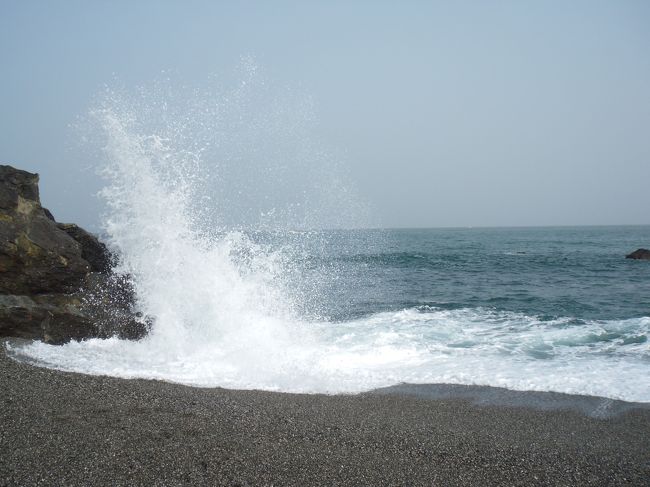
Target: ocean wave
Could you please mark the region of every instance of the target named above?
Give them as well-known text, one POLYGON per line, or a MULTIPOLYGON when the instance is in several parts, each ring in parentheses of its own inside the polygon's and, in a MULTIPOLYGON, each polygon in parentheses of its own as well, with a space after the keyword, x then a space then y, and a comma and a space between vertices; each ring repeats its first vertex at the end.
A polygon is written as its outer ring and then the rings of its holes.
POLYGON ((362 319, 341 323, 300 323, 301 334, 280 336, 257 329, 260 335, 237 334, 209 343, 204 338, 184 348, 174 347, 155 335, 136 342, 97 339, 52 346, 37 342, 20 346, 9 345, 12 356, 62 370, 123 377, 157 379, 204 387, 220 387, 315 393, 353 393, 401 383, 442 383, 487 385, 519 390, 551 391, 601 396, 639 402, 650 402, 650 385, 642 380, 650 360, 650 317, 604 321, 584 321, 569 317, 548 319, 504 311, 476 308, 445 310, 427 307, 379 313, 362 319))

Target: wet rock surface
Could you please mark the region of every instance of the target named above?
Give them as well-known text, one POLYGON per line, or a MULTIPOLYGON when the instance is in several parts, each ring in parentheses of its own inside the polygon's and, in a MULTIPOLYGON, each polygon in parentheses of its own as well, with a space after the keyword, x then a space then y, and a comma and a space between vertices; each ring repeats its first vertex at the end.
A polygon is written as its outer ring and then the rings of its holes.
POLYGON ((146 325, 132 311, 132 295, 127 281, 110 273, 114 258, 105 246, 93 235, 74 224, 57 223, 51 213, 41 206, 37 175, 5 165, 0 165, 0 336, 10 336, 42 340, 49 343, 62 343, 70 340, 115 334, 131 338, 142 336, 146 331, 146 325))

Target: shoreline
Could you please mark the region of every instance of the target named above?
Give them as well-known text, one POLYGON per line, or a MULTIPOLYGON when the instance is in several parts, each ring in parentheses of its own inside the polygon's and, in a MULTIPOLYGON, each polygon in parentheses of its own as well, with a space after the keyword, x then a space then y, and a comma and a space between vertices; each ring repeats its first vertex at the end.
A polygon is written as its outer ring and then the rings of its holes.
POLYGON ((3 392, 0 433, 0 485, 167 485, 500 485, 625 485, 648 485, 650 481, 650 405, 594 397, 538 392, 528 393, 481 386, 427 385, 400 385, 355 395, 312 395, 256 391, 198 388, 152 380, 115 378, 57 371, 13 361, 2 345, 0 352, 0 388, 3 392))
POLYGON ((478 407, 489 406, 520 408, 542 411, 573 411, 591 418, 602 419, 614 417, 635 410, 641 410, 650 411, 650 403, 636 402, 605 397, 563 393, 551 391, 522 391, 490 386, 451 384, 413 384, 405 383, 374 390, 366 393, 376 395, 389 394, 415 397, 427 400, 464 400, 478 407))
POLYGON ((137 380, 160 382, 195 389, 209 389, 229 391, 245 391, 278 394, 337 396, 380 396, 384 395, 409 396, 427 400, 463 400, 477 406, 503 406, 546 411, 568 410, 580 413, 593 418, 608 418, 633 410, 650 410, 650 402, 641 402, 601 396, 550 391, 516 390, 496 386, 447 383, 401 383, 360 392, 340 393, 316 392, 293 392, 258 389, 238 389, 215 386, 194 385, 154 378, 130 377, 121 377, 102 374, 84 373, 71 370, 52 368, 40 364, 34 359, 16 352, 8 351, 6 346, 13 344, 19 345, 31 341, 23 338, 0 338, 0 349, 12 361, 34 367, 46 369, 61 373, 68 373, 82 376, 101 377, 132 381, 137 380))

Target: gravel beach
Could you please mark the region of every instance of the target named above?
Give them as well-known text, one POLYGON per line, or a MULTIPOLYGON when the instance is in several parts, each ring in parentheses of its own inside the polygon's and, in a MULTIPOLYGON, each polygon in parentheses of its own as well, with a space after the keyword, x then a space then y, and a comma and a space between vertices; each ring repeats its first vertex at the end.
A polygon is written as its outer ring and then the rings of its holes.
POLYGON ((0 486, 61 485, 221 485, 225 486, 292 485, 370 486, 469 485, 650 485, 650 411, 647 406, 594 398, 543 393, 519 393, 490 388, 451 386, 402 386, 355 396, 310 395, 194 388, 157 381, 127 380, 59 372, 11 361, 2 345, 0 353, 0 486))

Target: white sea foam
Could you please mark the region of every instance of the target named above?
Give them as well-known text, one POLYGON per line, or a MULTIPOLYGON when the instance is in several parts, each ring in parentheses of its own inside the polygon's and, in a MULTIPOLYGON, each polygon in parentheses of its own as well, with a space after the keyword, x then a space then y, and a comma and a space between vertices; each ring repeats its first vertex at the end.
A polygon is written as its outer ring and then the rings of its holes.
POLYGON ((525 315, 477 309, 445 310, 408 309, 403 311, 377 314, 367 318, 343 323, 302 323, 249 314, 235 320, 237 328, 222 332, 218 322, 203 326, 179 341, 177 333, 170 335, 159 329, 140 342, 95 339, 54 347, 37 342, 12 350, 15 355, 27 357, 43 365, 63 370, 131 378, 152 378, 199 386, 303 392, 350 393, 401 383, 444 383, 489 385, 518 390, 553 391, 601 396, 650 403, 650 385, 643 378, 648 366, 649 344, 639 338, 650 334, 650 318, 571 325, 568 320, 540 321, 525 315))
POLYGON ((648 370, 650 318, 574 324, 569 318, 547 321, 520 314, 481 309, 456 309, 416 308, 380 313, 348 322, 328 322, 303 317, 300 299, 320 299, 317 292, 309 297, 292 292, 290 262, 283 251, 254 244, 244 233, 219 227, 197 205, 197 191, 206 178, 201 151, 174 147, 173 132, 145 133, 137 122, 137 114, 125 109, 123 103, 107 103, 95 112, 106 136, 107 186, 103 193, 109 208, 105 227, 111 247, 119 251, 121 259, 117 271, 130 275, 136 291, 138 309, 155 322, 150 334, 142 340, 94 339, 54 347, 40 342, 8 346, 11 355, 56 369, 129 378, 151 378, 199 386, 303 392, 352 393, 403 382, 493 385, 520 390, 549 390, 650 402, 650 382, 645 379, 648 370))

